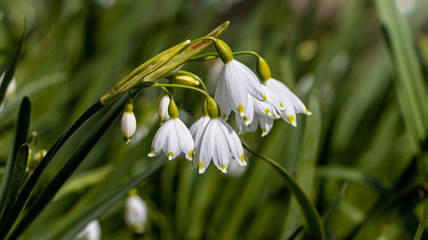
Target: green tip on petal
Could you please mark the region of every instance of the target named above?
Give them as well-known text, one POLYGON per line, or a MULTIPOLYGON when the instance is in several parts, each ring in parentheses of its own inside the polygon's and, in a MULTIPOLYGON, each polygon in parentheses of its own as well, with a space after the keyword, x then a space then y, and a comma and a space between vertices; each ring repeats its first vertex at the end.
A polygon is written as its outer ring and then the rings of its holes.
POLYGON ((211 119, 215 119, 219 117, 219 108, 217 104, 213 98, 211 97, 207 97, 206 100, 206 107, 208 115, 211 119))
POLYGON ((215 44, 214 44, 217 51, 220 57, 225 64, 231 62, 233 59, 233 54, 229 46, 223 41, 219 39, 216 39, 215 44))
POLYGON ((259 57, 257 63, 257 73, 263 82, 267 81, 267 80, 271 79, 271 71, 266 61, 261 57, 259 57))
POLYGON ((171 119, 175 119, 179 117, 178 109, 174 101, 172 100, 174 99, 171 99, 168 110, 168 113, 171 119))

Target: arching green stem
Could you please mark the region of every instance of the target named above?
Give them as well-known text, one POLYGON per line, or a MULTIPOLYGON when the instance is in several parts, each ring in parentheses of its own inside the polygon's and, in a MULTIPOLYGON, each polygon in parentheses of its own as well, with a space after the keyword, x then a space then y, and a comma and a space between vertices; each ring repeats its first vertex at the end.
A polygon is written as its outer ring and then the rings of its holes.
POLYGON ((207 97, 210 97, 208 93, 205 91, 201 89, 191 86, 184 85, 178 84, 170 84, 152 83, 142 83, 138 86, 145 87, 161 87, 163 88, 168 87, 172 87, 183 88, 197 91, 203 94, 207 97))
POLYGON ((233 55, 245 55, 245 54, 257 56, 255 57, 260 58, 262 57, 257 53, 253 51, 241 51, 237 52, 234 52, 233 55))
POLYGON ((324 228, 322 220, 316 209, 314 205, 307 195, 294 178, 289 172, 276 162, 252 150, 243 143, 243 147, 252 154, 268 163, 278 171, 283 179, 285 180, 290 189, 294 194, 300 207, 306 222, 311 239, 318 239, 325 240, 325 235, 324 228))
POLYGON ((216 38, 207 36, 203 36, 205 37, 201 37, 193 40, 188 44, 190 45, 187 45, 187 48, 198 42, 206 40, 210 40, 214 42, 217 40, 216 38))

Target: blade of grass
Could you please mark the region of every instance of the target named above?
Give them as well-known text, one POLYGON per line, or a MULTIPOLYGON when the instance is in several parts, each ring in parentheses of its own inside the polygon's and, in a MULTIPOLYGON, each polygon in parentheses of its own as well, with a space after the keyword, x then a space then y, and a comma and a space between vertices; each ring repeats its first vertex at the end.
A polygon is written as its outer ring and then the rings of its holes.
POLYGON ((419 224, 418 227, 417 231, 413 239, 415 240, 419 240, 421 239, 423 234, 426 227, 426 226, 428 219, 428 197, 425 202, 424 210, 423 212, 422 219, 419 224))
MULTIPOLYGON (((306 119, 302 142, 298 155, 297 164, 297 170, 296 177, 297 181, 305 192, 311 197, 314 193, 315 171, 315 166, 318 155, 319 143, 321 135, 321 114, 319 94, 317 90, 313 90, 310 95, 308 105, 312 112, 312 116, 306 119)), ((290 210, 287 216, 283 230, 281 239, 285 239, 290 238, 290 233, 295 232, 298 227, 303 223, 300 212, 298 210, 298 203, 293 199, 290 206, 290 210)))
MULTIPOLYGON (((387 1, 377 0, 376 5, 383 27, 385 37, 387 41, 391 56, 393 67, 396 71, 396 88, 399 98, 400 106, 404 120, 409 131, 419 142, 425 140, 428 120, 428 115, 427 94, 416 52, 414 47, 410 29, 403 15, 398 10, 396 4, 387 1)), ((416 153, 420 149, 414 149, 416 153)))
POLYGON ((309 198, 302 188, 297 182, 293 176, 278 163, 258 153, 253 151, 249 148, 243 143, 243 147, 255 156, 263 160, 272 166, 281 176, 285 181, 296 198, 299 204, 301 210, 304 216, 305 220, 308 230, 308 237, 315 239, 325 239, 324 227, 321 218, 316 209, 314 205, 309 198))
MULTIPOLYGON (((30 121, 31 109, 31 105, 30 101, 28 97, 24 97, 21 102, 18 115, 16 126, 14 139, 10 149, 8 160, 6 166, 5 174, 3 178, 0 195, 0 205, 2 209, 0 217, 0 226, 3 226, 5 222, 8 215, 3 214, 6 208, 9 210, 10 206, 13 202, 9 202, 13 199, 15 200, 18 189, 9 189, 16 186, 13 181, 18 181, 15 178, 14 174, 16 174, 22 164, 20 161, 22 156, 18 156, 19 152, 19 148, 26 142, 30 121), (6 204, 7 199, 10 201, 6 204)), ((27 161, 26 159, 24 165, 26 166, 27 161)), ((25 172, 25 166, 24 169, 25 172)))

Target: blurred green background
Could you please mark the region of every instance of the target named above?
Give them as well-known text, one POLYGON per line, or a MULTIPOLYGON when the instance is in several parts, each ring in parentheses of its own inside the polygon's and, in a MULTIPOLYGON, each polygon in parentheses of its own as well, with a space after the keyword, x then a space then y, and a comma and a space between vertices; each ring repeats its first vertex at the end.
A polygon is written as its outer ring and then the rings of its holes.
MULTIPOLYGON (((37 148, 48 149, 68 126, 94 102, 134 68, 158 53, 182 41, 203 36, 228 19, 232 23, 221 38, 235 51, 252 50, 263 56, 270 65, 273 77, 286 83, 305 103, 314 115, 297 117, 298 128, 294 128, 282 121, 277 121, 268 137, 260 138, 261 130, 243 136, 242 140, 253 149, 277 161, 293 174, 314 203, 323 219, 328 239, 412 239, 421 217, 428 190, 428 174, 426 133, 427 119, 426 82, 428 71, 428 0, 404 0, 397 1, 329 0, 269 0, 206 0, 202 1, 166 0, 89 0, 57 1, 0 0, 0 64, 4 63, 19 41, 26 18, 27 34, 15 74, 17 85, 16 95, 7 98, 0 115, 0 176, 4 170, 18 107, 23 96, 29 96, 33 106, 30 130, 38 133, 37 148)), ((280 176, 266 163, 246 152, 248 166, 242 171, 231 171, 225 175, 211 165, 202 176, 182 157, 166 163, 139 186, 139 191, 149 208, 149 218, 143 236, 135 236, 123 221, 124 199, 99 217, 104 239, 299 239, 304 221, 295 199, 280 176)), ((130 144, 124 145, 117 120, 48 206, 23 234, 20 239, 49 239, 58 237, 90 203, 135 175, 142 174, 152 162, 161 161, 162 157, 152 159, 147 157, 154 134, 158 128, 157 105, 162 95, 159 89, 147 89, 134 101, 138 125, 137 132, 130 144)), ((60 151, 37 184, 36 191, 49 182, 67 157, 95 125, 98 115, 83 126, 60 151)), ((177 89, 174 93, 182 120, 189 126, 201 115, 202 95, 177 89)), ((200 63, 190 63, 183 68, 199 75, 206 83, 212 96, 220 69, 217 60, 200 63)), ((237 56, 239 60, 255 70, 255 59, 250 56, 237 56)))

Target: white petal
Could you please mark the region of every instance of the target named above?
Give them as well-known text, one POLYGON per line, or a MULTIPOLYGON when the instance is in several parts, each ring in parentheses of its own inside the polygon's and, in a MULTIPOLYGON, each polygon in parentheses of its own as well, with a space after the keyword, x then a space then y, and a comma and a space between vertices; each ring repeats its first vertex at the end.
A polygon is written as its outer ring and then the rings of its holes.
POLYGON ((262 137, 266 136, 270 131, 273 125, 274 121, 275 120, 262 116, 260 116, 259 119, 260 128, 262 129, 262 137))
POLYGON ((254 72, 250 70, 247 66, 235 60, 234 60, 229 63, 232 68, 233 66, 233 70, 237 79, 239 79, 240 84, 241 84, 246 87, 247 92, 253 96, 255 98, 259 100, 263 100, 265 96, 265 94, 261 86, 260 82, 254 72))
POLYGON ((297 113, 302 113, 307 115, 311 115, 311 114, 307 109, 305 105, 303 103, 288 87, 284 85, 284 89, 286 93, 287 98, 289 98, 291 102, 292 102, 295 109, 297 113))
POLYGON ((151 151, 148 156, 151 157, 157 156, 166 146, 166 142, 169 136, 168 136, 171 131, 172 125, 173 124, 172 120, 168 120, 159 128, 154 137, 152 143, 152 147, 151 151))
POLYGON ((99 223, 98 220, 95 219, 88 223, 84 229, 76 236, 76 239, 81 240, 97 240, 101 238, 101 228, 99 223))
POLYGON ((198 144, 201 136, 206 126, 210 119, 208 116, 204 116, 200 118, 199 118, 189 129, 192 135, 194 142, 196 148, 198 144))
POLYGON ((229 148, 233 157, 241 166, 245 166, 246 164, 244 157, 243 150, 241 142, 239 138, 235 132, 225 121, 221 120, 220 121, 220 128, 225 137, 226 140, 229 148))
POLYGON ((190 132, 186 126, 180 119, 176 119, 175 124, 176 129, 177 133, 179 147, 180 151, 184 153, 186 158, 191 161, 193 157, 194 147, 195 149, 194 142, 192 136, 190 132))
POLYGON ((285 85, 277 80, 273 79, 271 79, 265 82, 265 83, 268 88, 274 93, 279 100, 281 105, 283 106, 287 109, 283 110, 279 110, 278 112, 281 117, 287 122, 291 124, 291 125, 295 127, 297 126, 296 119, 296 114, 293 103, 289 99, 286 94, 285 85))
POLYGON ((216 124, 212 118, 207 124, 207 125, 202 134, 197 147, 194 161, 195 165, 199 165, 199 173, 203 173, 209 165, 214 153, 215 144, 215 137, 214 133, 216 129, 216 128, 212 126, 216 124))
POLYGON ((170 98, 169 96, 165 94, 161 99, 159 104, 158 113, 161 123, 162 123, 170 119, 168 112, 169 102, 170 104, 170 98))
POLYGON ((226 64, 223 68, 219 78, 215 93, 215 100, 218 104, 220 108, 221 114, 224 119, 227 119, 229 114, 230 114, 232 107, 231 107, 228 95, 229 93, 226 88, 226 82, 227 80, 225 75, 226 71, 226 64))
POLYGON ((124 112, 121 119, 121 132, 122 136, 125 140, 126 143, 129 143, 130 140, 135 133, 136 129, 136 120, 135 115, 131 112, 124 112))

